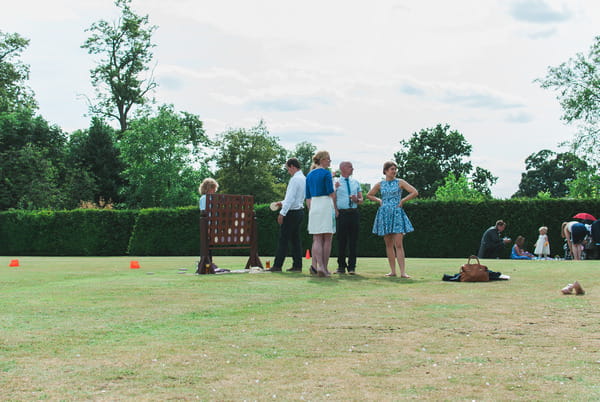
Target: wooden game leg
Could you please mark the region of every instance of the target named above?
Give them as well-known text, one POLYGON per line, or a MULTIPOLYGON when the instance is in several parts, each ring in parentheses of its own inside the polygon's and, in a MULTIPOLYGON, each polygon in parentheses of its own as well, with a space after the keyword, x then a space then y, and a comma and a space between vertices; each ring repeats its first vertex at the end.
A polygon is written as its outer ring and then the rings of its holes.
POLYGON ((215 274, 215 270, 216 266, 212 261, 210 256, 202 256, 198 265, 197 269, 196 274, 215 274))

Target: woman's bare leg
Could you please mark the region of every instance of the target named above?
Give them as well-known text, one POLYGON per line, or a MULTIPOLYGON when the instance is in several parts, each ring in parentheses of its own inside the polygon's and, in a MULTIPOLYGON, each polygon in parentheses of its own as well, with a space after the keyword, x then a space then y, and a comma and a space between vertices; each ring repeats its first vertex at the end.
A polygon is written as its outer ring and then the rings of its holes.
POLYGON ((326 243, 325 238, 327 235, 332 236, 329 234, 313 234, 313 243, 312 247, 313 251, 313 260, 316 265, 313 265, 318 271, 327 276, 329 276, 329 272, 327 270, 327 262, 328 257, 325 256, 325 251, 324 246, 326 243))
POLYGON ((334 235, 330 234, 327 233, 322 235, 322 252, 323 266, 324 270, 327 274, 331 274, 328 270, 328 262, 330 257, 332 245, 332 236, 334 235))
POLYGON ((312 259, 313 267, 318 271, 320 268, 319 263, 320 265, 321 245, 321 244, 319 240, 319 235, 314 233, 313 238, 312 246, 311 250, 312 254, 312 259))
POLYGON ((384 236, 384 241, 386 248, 386 254, 390 268, 390 273, 386 276, 396 276, 396 257, 394 247, 394 234, 388 234, 384 236))
POLYGON ((405 265, 405 253, 403 247, 403 238, 404 234, 398 233, 400 234, 394 234, 394 242, 396 257, 400 271, 400 276, 403 278, 410 278, 410 276, 406 274, 405 265))

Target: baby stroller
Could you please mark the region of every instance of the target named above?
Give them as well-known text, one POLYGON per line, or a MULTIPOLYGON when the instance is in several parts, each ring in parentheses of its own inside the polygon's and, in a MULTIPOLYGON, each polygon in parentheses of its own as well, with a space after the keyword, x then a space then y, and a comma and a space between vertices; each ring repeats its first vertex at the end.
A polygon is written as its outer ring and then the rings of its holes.
POLYGON ((572 256, 566 239, 565 238, 563 246, 564 254, 564 260, 572 260, 572 256))
POLYGON ((588 241, 585 249, 588 259, 600 259, 600 220, 597 220, 591 224, 590 234, 587 238, 588 241))

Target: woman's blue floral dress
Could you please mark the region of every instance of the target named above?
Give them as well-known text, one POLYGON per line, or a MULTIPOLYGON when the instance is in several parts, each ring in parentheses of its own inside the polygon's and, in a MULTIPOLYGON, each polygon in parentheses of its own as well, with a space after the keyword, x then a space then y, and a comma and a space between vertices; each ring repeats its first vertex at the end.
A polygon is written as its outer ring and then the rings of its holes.
POLYGON ((407 233, 415 231, 413 226, 405 212, 402 208, 398 206, 401 199, 402 190, 399 186, 399 180, 395 179, 391 181, 383 180, 380 185, 382 203, 377 212, 374 223, 372 233, 382 236, 393 233, 407 233))

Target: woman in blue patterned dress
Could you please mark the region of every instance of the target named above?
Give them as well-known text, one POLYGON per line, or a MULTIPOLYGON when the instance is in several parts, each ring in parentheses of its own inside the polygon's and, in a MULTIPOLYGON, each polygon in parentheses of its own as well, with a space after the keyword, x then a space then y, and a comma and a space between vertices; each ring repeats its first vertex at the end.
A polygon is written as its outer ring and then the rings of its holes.
POLYGON ((414 187, 404 180, 396 178, 397 168, 397 164, 392 161, 386 161, 383 166, 383 172, 386 179, 375 184, 367 194, 367 198, 380 204, 375 219, 372 232, 378 235, 383 236, 386 248, 386 253, 391 271, 386 276, 393 277, 397 276, 396 271, 396 259, 400 270, 400 276, 403 278, 411 278, 406 274, 405 263, 405 254, 403 246, 403 240, 404 234, 415 231, 410 221, 402 207, 405 202, 418 196, 418 192, 414 187), (409 192, 403 199, 402 197, 402 190, 409 192), (376 197, 377 192, 381 192, 381 198, 376 197))

